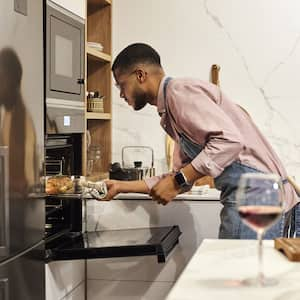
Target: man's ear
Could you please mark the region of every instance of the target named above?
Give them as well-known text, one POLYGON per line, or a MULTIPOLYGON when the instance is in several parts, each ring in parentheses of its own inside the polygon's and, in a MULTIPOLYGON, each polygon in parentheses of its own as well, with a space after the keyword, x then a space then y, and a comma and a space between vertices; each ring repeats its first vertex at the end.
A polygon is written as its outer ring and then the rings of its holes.
POLYGON ((139 82, 142 83, 146 80, 147 74, 147 72, 145 70, 141 69, 137 69, 136 72, 136 76, 139 82))

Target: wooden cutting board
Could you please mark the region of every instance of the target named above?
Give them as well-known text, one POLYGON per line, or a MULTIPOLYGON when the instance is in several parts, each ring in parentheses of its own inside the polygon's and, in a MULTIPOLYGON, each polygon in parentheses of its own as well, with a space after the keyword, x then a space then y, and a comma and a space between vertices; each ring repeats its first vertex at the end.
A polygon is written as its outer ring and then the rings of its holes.
POLYGON ((274 243, 275 248, 285 254, 290 261, 300 261, 300 238, 278 238, 276 239, 275 240, 275 245, 274 243))

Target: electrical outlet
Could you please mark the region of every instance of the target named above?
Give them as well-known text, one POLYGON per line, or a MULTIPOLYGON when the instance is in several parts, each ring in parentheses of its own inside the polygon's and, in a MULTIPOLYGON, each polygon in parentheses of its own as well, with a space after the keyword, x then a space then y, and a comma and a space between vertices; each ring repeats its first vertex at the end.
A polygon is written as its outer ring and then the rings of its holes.
POLYGON ((22 15, 27 16, 27 1, 29 0, 14 0, 14 10, 19 13, 24 14, 22 15))

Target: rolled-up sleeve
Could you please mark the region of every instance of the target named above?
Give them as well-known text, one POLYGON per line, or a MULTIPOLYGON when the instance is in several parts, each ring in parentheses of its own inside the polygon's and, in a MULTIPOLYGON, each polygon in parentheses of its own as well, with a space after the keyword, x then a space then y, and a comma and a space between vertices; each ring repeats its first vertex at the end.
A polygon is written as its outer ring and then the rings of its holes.
POLYGON ((201 174, 216 177, 221 174, 225 167, 237 159, 244 146, 243 139, 238 129, 228 115, 224 113, 220 105, 218 98, 220 94, 218 88, 212 85, 204 87, 198 84, 193 85, 187 84, 188 85, 181 84, 177 86, 175 81, 170 91, 168 99, 168 106, 176 123, 177 131, 185 133, 192 141, 203 146, 202 151, 193 159, 191 163, 196 170, 201 174), (208 92, 207 88, 211 89, 208 92))
POLYGON ((173 173, 171 172, 167 173, 165 173, 161 175, 155 176, 148 178, 144 179, 144 181, 146 184, 149 190, 148 192, 150 192, 150 191, 154 185, 155 185, 163 178, 173 173))

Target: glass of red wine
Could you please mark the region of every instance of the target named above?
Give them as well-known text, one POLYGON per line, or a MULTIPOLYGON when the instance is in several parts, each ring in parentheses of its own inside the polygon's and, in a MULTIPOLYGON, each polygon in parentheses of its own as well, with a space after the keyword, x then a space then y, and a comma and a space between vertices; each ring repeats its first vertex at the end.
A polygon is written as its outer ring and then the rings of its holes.
POLYGON ((263 235, 267 229, 273 225, 279 218, 283 211, 283 206, 284 192, 281 178, 275 174, 252 173, 242 174, 236 195, 237 205, 238 212, 244 223, 257 233, 258 245, 258 276, 254 279, 247 279, 243 281, 244 284, 249 285, 268 286, 277 284, 276 280, 272 278, 266 278, 263 272, 263 268, 262 261, 263 257, 262 248, 262 243, 263 235))

